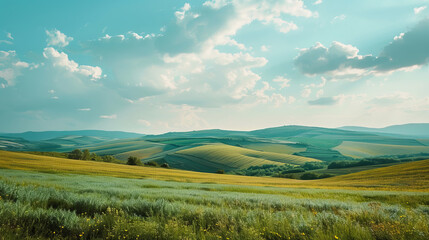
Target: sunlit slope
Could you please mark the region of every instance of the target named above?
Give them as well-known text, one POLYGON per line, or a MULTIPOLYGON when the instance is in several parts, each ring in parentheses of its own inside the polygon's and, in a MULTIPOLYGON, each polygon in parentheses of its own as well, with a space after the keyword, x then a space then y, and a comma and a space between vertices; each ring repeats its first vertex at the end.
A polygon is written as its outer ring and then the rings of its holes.
POLYGON ((252 166, 260 166, 266 164, 282 165, 286 163, 296 165, 301 165, 307 162, 321 161, 320 160, 287 154, 283 154, 270 152, 263 152, 239 147, 222 144, 208 144, 175 152, 174 154, 169 155, 164 159, 172 166, 176 166, 181 169, 194 170, 196 163, 198 166, 199 171, 214 172, 218 169, 230 170, 239 169, 246 169, 252 166))
POLYGON ((344 175, 339 176, 332 178, 324 179, 322 184, 326 186, 330 185, 337 186, 360 187, 366 188, 370 187, 379 188, 387 187, 391 188, 408 189, 406 188, 415 189, 420 189, 425 191, 429 191, 429 160, 421 160, 423 161, 418 161, 400 164, 392 166, 380 168, 344 175))
POLYGON ((267 186, 290 187, 321 188, 369 189, 414 191, 424 191, 429 192, 429 160, 413 162, 341 176, 325 179, 309 181, 290 179, 263 177, 254 177, 220 174, 216 174, 157 168, 121 165, 110 163, 87 161, 73 160, 4 151, 0 151, 0 168, 56 173, 67 173, 91 175, 98 175, 129 178, 148 178, 153 179, 186 182, 217 183, 224 184, 244 185, 267 186))
POLYGON ((165 144, 152 142, 139 139, 128 139, 124 140, 111 141, 91 146, 87 148, 92 152, 102 155, 114 155, 119 159, 124 160, 130 156, 134 156, 140 158, 146 158, 166 150, 171 149, 171 146, 165 144))
POLYGON ((246 144, 242 144, 242 148, 243 147, 259 151, 269 152, 285 154, 291 154, 305 151, 306 149, 307 148, 302 145, 294 144, 295 145, 290 145, 274 143, 250 143, 246 144), (293 146, 296 145, 298 146, 293 146))
POLYGON ((338 151, 342 154, 348 156, 359 158, 360 157, 368 157, 384 155, 390 155, 411 154, 420 153, 424 152, 425 153, 429 153, 429 146, 420 146, 398 145, 380 144, 370 143, 356 142, 348 141, 344 141, 343 143, 333 149, 338 151))

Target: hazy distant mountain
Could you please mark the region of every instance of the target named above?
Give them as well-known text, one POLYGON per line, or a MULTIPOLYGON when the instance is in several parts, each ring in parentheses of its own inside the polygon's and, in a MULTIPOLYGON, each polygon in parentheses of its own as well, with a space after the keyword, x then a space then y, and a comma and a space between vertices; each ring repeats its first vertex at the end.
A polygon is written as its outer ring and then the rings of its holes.
POLYGON ((31 131, 20 133, 0 133, 0 136, 4 136, 25 139, 31 141, 39 141, 62 137, 67 136, 84 136, 97 137, 102 138, 106 140, 118 139, 135 138, 145 136, 142 134, 134 133, 118 131, 114 131, 92 130, 79 130, 77 131, 47 131, 35 132, 31 131))
POLYGON ((401 135, 417 137, 425 138, 429 138, 429 123, 411 123, 407 124, 399 125, 394 125, 382 128, 371 128, 352 126, 345 126, 338 129, 353 131, 365 132, 380 133, 390 135, 401 135))

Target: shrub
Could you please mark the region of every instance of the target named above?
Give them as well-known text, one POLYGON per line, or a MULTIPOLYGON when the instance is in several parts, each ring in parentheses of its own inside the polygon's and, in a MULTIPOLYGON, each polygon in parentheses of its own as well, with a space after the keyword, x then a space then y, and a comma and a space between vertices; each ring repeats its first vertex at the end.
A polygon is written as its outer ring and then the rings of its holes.
POLYGON ((305 173, 299 177, 303 180, 309 180, 318 179, 319 177, 317 174, 313 173, 305 173))
POLYGON ((76 149, 74 150, 68 154, 68 158, 70 159, 74 159, 79 160, 83 159, 83 153, 80 149, 76 149))
POLYGON ((223 174, 226 172, 222 169, 219 169, 219 171, 218 169, 216 173, 219 174, 223 174))
POLYGON ((143 164, 147 166, 158 167, 159 166, 157 162, 153 161, 150 161, 145 163, 143 164))
POLYGON ((282 174, 297 173, 305 172, 305 170, 301 168, 294 168, 296 169, 291 169, 283 171, 282 170, 282 174))
POLYGON ((160 165, 162 166, 160 167, 166 168, 170 168, 169 164, 168 163, 164 163, 160 165))
POLYGON ((322 173, 319 177, 320 179, 325 178, 333 177, 336 175, 325 173, 323 175, 322 173))
POLYGON ((138 157, 131 156, 129 157, 128 158, 127 165, 141 165, 141 163, 140 159, 136 158, 138 157))

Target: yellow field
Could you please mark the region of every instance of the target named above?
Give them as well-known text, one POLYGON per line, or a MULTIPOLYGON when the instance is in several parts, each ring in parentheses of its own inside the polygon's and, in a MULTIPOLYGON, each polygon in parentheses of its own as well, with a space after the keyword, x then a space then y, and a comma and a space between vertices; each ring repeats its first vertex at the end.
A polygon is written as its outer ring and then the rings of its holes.
POLYGON ((391 190, 416 191, 422 191, 429 192, 429 160, 408 163, 341 176, 326 179, 306 181, 300 180, 265 177, 254 177, 204 173, 179 170, 122 165, 110 163, 87 161, 74 160, 12 152, 0 151, 0 168, 56 173, 65 173, 110 176, 128 178, 146 178, 162 180, 186 182, 212 183, 242 185, 267 186, 311 188, 356 189, 391 190))
POLYGON ((429 146, 419 146, 397 145, 380 144, 359 142, 345 141, 333 149, 338 151, 343 155, 357 158, 384 155, 390 155, 411 154, 424 152, 429 154, 429 146))
POLYGON ((306 150, 306 148, 304 147, 300 147, 300 148, 282 144, 264 143, 251 143, 249 144, 242 144, 243 147, 259 151, 271 152, 275 153, 288 154, 292 154, 298 152, 302 152, 306 150))
POLYGON ((147 158, 155 154, 160 153, 164 151, 164 146, 153 146, 155 147, 151 147, 137 150, 129 151, 121 153, 114 155, 117 159, 121 160, 125 160, 130 156, 134 156, 140 159, 147 158))
POLYGON ((200 158, 208 161, 226 165, 234 168, 245 169, 251 166, 260 166, 266 164, 283 165, 281 164, 287 163, 295 165, 301 165, 307 162, 320 162, 320 160, 287 154, 268 152, 264 152, 243 148, 222 144, 211 144, 183 150, 177 152, 177 154, 185 155, 200 158))

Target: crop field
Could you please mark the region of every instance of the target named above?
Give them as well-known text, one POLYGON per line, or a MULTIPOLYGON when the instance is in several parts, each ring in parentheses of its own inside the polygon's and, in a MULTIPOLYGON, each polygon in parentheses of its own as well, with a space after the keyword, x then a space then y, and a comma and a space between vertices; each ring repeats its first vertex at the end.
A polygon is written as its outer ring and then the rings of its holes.
POLYGON ((382 144, 368 143, 358 142, 344 141, 342 144, 332 149, 339 151, 342 154, 348 156, 360 158, 358 157, 367 157, 385 155, 394 155, 407 154, 420 153, 424 152, 425 153, 429 153, 429 146, 418 146, 400 145, 402 146, 394 145, 382 144))
MULTIPOLYGON (((251 166, 260 166, 266 164, 282 165, 286 163, 294 165, 301 165, 307 162, 319 162, 320 160, 287 154, 283 154, 270 152, 264 152, 222 144, 211 144, 209 145, 205 145, 183 150, 177 152, 172 156, 178 155, 184 159, 182 169, 186 169, 186 159, 190 160, 189 166, 191 166, 195 164, 192 158, 203 159, 203 161, 201 162, 218 164, 220 169, 230 170, 231 169, 245 169, 251 166)), ((211 167, 207 169, 214 169, 211 167)))
POLYGON ((19 170, 0 169, 0 230, 2 239, 186 239, 382 239, 429 239, 429 193, 424 193, 314 189, 299 189, 268 187, 240 186, 203 183, 185 183, 144 179, 131 179, 97 176, 88 176, 72 174, 57 174, 30 172, 19 170))
POLYGON ((4 151, 0 151, 0 169, 11 169, 53 173, 67 173, 128 178, 141 179, 151 179, 184 182, 228 184, 239 185, 311 188, 350 189, 359 190, 388 190, 411 191, 428 191, 429 179, 429 160, 425 160, 413 162, 382 168, 364 171, 353 174, 318 180, 301 180, 267 177, 254 177, 223 174, 217 174, 170 169, 134 166, 100 162, 75 160, 4 151), (354 177, 351 179, 343 179, 350 176, 354 177))
POLYGON ((298 152, 302 152, 306 150, 306 148, 304 147, 297 147, 289 145, 284 144, 268 143, 250 143, 248 144, 242 144, 243 147, 259 151, 287 154, 292 154, 298 152))

